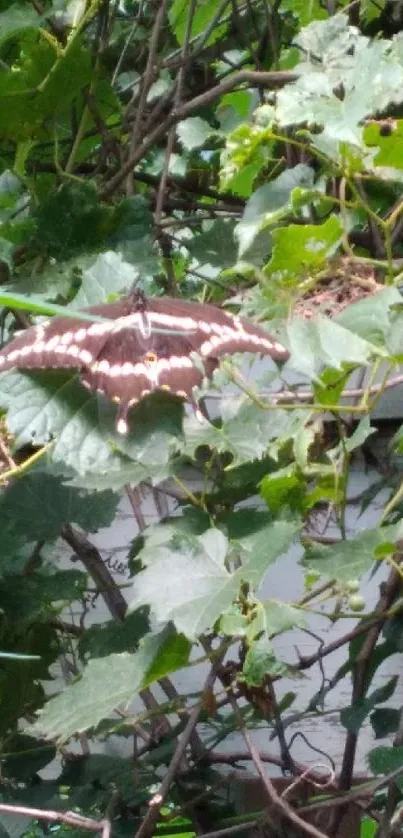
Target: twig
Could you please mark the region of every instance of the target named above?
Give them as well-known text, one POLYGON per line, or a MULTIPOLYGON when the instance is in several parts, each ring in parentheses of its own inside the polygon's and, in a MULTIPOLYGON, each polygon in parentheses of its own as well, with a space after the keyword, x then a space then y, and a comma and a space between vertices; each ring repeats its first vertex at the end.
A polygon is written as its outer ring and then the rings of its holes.
POLYGON ((61 530, 61 535, 63 539, 74 551, 95 583, 97 590, 99 590, 113 618, 121 623, 124 619, 127 607, 126 601, 108 569, 105 565, 99 552, 95 546, 84 536, 76 530, 69 524, 64 524, 61 530))
MULTIPOLYGON (((239 823, 232 826, 227 827, 211 832, 203 833, 203 838, 224 838, 224 836, 228 836, 233 835, 239 832, 245 833, 246 829, 245 823, 239 824, 239 823)), ((248 821, 247 826, 247 831, 252 830, 262 824, 262 818, 248 821)))
MULTIPOLYGON (((187 67, 189 56, 189 42, 191 33, 192 23, 196 6, 197 0, 190 0, 188 9, 185 32, 181 53, 181 65, 178 73, 176 90, 174 100, 174 110, 179 107, 183 95, 185 74, 187 67)), ((170 161, 174 146, 175 140, 175 129, 173 125, 168 134, 164 164, 157 195, 156 207, 154 217, 157 231, 160 225, 162 214, 169 170, 170 161)))
POLYGON ((314 838, 327 838, 327 836, 313 825, 302 819, 293 809, 285 799, 278 794, 274 785, 266 773, 258 750, 254 744, 246 727, 235 698, 230 696, 230 702, 238 722, 239 727, 254 764, 270 803, 276 811, 295 825, 314 838))
POLYGON ((403 771, 403 766, 400 766, 381 778, 370 779, 368 782, 361 783, 356 787, 352 788, 348 791, 335 796, 302 805, 299 811, 305 813, 316 812, 323 809, 336 807, 339 808, 348 803, 358 801, 364 797, 372 796, 376 791, 392 782, 395 778, 401 775, 403 771))
POLYGON ((74 827, 94 832, 103 832, 105 825, 105 821, 88 818, 73 812, 59 812, 55 810, 45 810, 29 807, 11 804, 0 803, 0 812, 15 814, 26 816, 34 819, 52 822, 61 822, 74 827))
MULTIPOLYGON (((135 154, 138 145, 140 140, 140 132, 141 124, 147 100, 147 96, 156 74, 156 58, 160 34, 167 10, 168 0, 162 0, 157 11, 149 43, 149 51, 145 71, 140 83, 140 91, 139 100, 137 106, 136 115, 131 135, 129 149, 129 159, 126 164, 127 170, 123 178, 127 174, 126 192, 129 195, 133 194, 133 183, 132 170, 135 165, 128 165, 135 154)), ((134 96, 131 98, 128 109, 132 108, 134 96)))
MULTIPOLYGON (((307 404, 314 402, 314 393, 310 390, 283 390, 278 393, 268 390, 262 390, 258 392, 258 396, 263 398, 266 397, 270 398, 273 403, 278 404, 300 403, 307 404)), ((403 384, 403 375, 397 375, 390 379, 385 383, 374 384, 369 388, 364 387, 360 388, 346 388, 340 395, 340 399, 355 399, 368 394, 368 396, 375 395, 383 391, 392 389, 403 384)), ((208 393, 208 399, 217 400, 222 399, 222 393, 208 393)), ((232 397, 237 398, 239 395, 234 393, 232 397)), ((327 408, 324 404, 324 413, 327 408)))
POLYGON ((128 485, 124 486, 131 505, 134 516, 139 532, 145 531, 146 527, 146 522, 142 511, 141 502, 140 489, 141 483, 140 486, 133 488, 128 485))

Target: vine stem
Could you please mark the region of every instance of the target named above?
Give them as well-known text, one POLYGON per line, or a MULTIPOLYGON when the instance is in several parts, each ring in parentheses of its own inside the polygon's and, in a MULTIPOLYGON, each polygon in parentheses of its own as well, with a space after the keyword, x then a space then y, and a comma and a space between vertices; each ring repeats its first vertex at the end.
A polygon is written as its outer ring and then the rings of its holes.
POLYGON ((46 454, 54 443, 53 439, 52 441, 37 451, 30 457, 25 460, 22 464, 16 465, 0 475, 0 482, 7 482, 9 479, 21 476, 23 474, 46 454))

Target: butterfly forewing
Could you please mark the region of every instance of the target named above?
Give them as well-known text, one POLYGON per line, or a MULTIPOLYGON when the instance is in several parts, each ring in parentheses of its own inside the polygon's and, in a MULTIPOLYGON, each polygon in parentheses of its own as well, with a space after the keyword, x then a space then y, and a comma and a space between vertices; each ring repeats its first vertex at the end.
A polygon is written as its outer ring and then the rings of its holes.
POLYGON ((43 322, 26 330, 0 351, 0 372, 15 367, 22 369, 44 369, 61 368, 84 369, 88 368, 101 350, 114 326, 114 320, 127 310, 127 305, 122 305, 123 300, 115 303, 88 309, 89 313, 102 317, 104 321, 92 322, 80 318, 58 317, 43 322))

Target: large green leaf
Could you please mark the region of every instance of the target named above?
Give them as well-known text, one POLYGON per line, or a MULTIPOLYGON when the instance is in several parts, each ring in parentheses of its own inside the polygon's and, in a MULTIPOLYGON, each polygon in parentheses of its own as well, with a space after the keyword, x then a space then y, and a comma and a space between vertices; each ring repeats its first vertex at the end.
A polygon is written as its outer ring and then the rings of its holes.
POLYGON ((133 652, 137 649, 139 642, 149 629, 148 620, 144 610, 139 610, 127 616, 123 623, 118 623, 113 620, 88 628, 79 640, 79 652, 83 660, 90 658, 99 658, 107 656, 112 653, 133 652))
POLYGON ((82 599, 87 583, 87 575, 75 569, 59 570, 53 573, 38 572, 28 575, 21 586, 21 577, 17 575, 9 576, 0 582, 0 601, 2 610, 9 620, 17 624, 19 631, 26 631, 30 624, 53 616, 54 612, 53 603, 62 603, 66 605, 82 599))
POLYGON ((134 598, 129 608, 135 609, 142 605, 149 605, 158 622, 162 623, 171 620, 181 632, 191 639, 195 639, 203 632, 213 627, 216 621, 235 599, 242 581, 246 581, 258 587, 268 567, 290 547, 301 523, 295 520, 275 520, 239 542, 238 546, 232 545, 219 529, 210 529, 198 537, 183 537, 179 532, 173 535, 164 528, 155 530, 150 542, 138 556, 148 566, 136 577, 134 598), (242 558, 242 566, 232 573, 227 568, 227 562, 235 548, 242 558))
POLYGON ((3 374, 0 383, 0 406, 7 409, 7 422, 9 430, 16 438, 16 447, 33 442, 39 446, 53 440, 48 456, 52 461, 64 464, 70 477, 71 470, 77 474, 76 485, 86 485, 83 475, 91 474, 100 475, 99 488, 120 488, 125 482, 136 483, 146 479, 156 482, 171 474, 170 453, 176 437, 181 433, 183 405, 165 394, 156 394, 132 409, 130 416, 131 433, 126 439, 117 434, 115 424, 116 408, 104 399, 88 392, 75 377, 60 371, 40 372, 34 374, 13 372, 3 374))
POLYGON ((356 303, 348 306, 336 317, 336 321, 345 328, 374 344, 384 345, 387 339, 389 351, 398 351, 398 347, 393 348, 391 340, 391 306, 402 304, 402 298, 397 288, 388 286, 375 294, 363 299, 356 303))
POLYGON ((47 703, 41 712, 40 717, 30 730, 34 735, 43 734, 45 738, 63 742, 75 734, 96 726, 117 707, 125 705, 144 687, 154 680, 154 676, 149 674, 158 663, 158 678, 187 664, 191 646, 168 628, 157 634, 147 635, 141 643, 139 649, 135 654, 119 653, 90 661, 81 678, 47 703), (178 643, 181 651, 178 657, 178 643))
POLYGON ((243 677, 248 685, 254 687, 260 687, 267 676, 273 677, 286 675, 288 667, 280 661, 279 661, 270 642, 266 636, 262 636, 259 640, 253 642, 247 652, 242 670, 243 677))
POLYGON ((209 124, 209 123, 199 117, 190 117, 180 122, 177 127, 177 135, 180 142, 186 151, 191 151, 204 145, 207 140, 215 131, 209 124))

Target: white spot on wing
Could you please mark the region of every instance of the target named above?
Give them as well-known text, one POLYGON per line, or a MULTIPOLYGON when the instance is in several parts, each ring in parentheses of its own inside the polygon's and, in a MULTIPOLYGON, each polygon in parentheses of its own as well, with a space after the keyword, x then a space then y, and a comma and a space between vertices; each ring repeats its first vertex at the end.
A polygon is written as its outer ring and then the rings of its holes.
POLYGON ((87 329, 84 328, 80 328, 75 334, 75 341, 78 342, 82 342, 86 337, 87 333, 87 329))
POLYGON ((121 435, 126 435, 128 431, 128 425, 126 420, 122 418, 120 418, 117 423, 117 432, 121 435))
POLYGON ((67 348, 66 353, 67 354, 72 356, 73 357, 77 358, 80 354, 80 350, 78 346, 74 344, 73 345, 67 348))
POLYGON ((54 335, 50 340, 46 342, 46 351, 52 351, 58 345, 60 341, 60 337, 58 335, 54 335))

